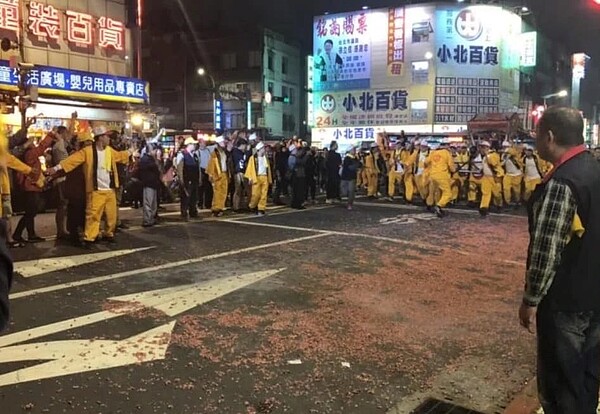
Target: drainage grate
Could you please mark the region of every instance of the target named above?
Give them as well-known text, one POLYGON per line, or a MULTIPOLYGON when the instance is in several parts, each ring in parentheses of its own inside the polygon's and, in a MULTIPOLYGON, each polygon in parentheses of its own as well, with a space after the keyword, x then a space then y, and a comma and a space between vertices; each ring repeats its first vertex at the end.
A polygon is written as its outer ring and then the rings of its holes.
POLYGON ((472 410, 462 407, 456 405, 448 402, 436 399, 430 398, 425 401, 417 408, 410 414, 484 414, 477 411, 472 410))

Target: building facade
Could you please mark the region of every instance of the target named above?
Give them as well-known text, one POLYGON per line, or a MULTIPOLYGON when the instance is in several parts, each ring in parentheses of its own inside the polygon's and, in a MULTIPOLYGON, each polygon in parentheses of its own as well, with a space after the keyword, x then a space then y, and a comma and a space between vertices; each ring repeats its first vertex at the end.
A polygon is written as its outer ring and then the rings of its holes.
POLYGON ((194 33, 195 39, 184 33, 157 34, 150 38, 146 34, 145 69, 153 84, 152 99, 154 105, 162 109, 161 124, 168 128, 180 129, 187 128, 206 130, 262 129, 264 134, 274 136, 286 136, 297 135, 300 131, 303 83, 301 77, 302 67, 299 48, 279 34, 267 29, 260 28, 239 35, 230 31, 226 33, 194 33), (268 91, 273 99, 265 99, 268 91))
POLYGON ((480 113, 518 112, 521 102, 520 89, 522 42, 522 19, 518 14, 498 6, 433 3, 361 11, 315 17, 313 26, 314 48, 309 76, 313 80, 308 99, 312 104, 312 141, 317 145, 334 140, 359 141, 373 139, 377 132, 400 132, 428 134, 466 131, 468 121, 480 113))
POLYGON ((89 128, 93 122, 112 123, 115 128, 125 126, 128 117, 134 107, 148 105, 149 93, 149 84, 136 77, 132 63, 136 57, 131 31, 127 25, 128 18, 126 0, 80 0, 76 1, 54 0, 37 1, 17 0, 5 0, 0 3, 0 36, 7 47, 0 54, 0 90, 6 93, 3 122, 14 129, 20 126, 22 121, 18 109, 9 98, 19 92, 19 67, 28 69, 26 74, 27 94, 31 97, 26 115, 38 118, 32 130, 46 131, 70 118, 72 112, 77 111, 82 128, 89 128))

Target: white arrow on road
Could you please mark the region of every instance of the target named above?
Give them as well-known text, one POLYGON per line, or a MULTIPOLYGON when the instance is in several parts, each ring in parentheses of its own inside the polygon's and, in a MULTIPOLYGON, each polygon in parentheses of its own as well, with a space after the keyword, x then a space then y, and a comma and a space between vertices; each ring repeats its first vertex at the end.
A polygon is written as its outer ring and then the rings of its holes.
POLYGON ((286 269, 271 269, 242 275, 210 280, 205 282, 172 287, 111 298, 111 301, 123 302, 123 305, 111 310, 103 311, 57 322, 3 336, 0 336, 0 353, 8 346, 77 328, 112 319, 137 311, 143 308, 153 308, 162 312, 171 317, 176 316, 198 306, 277 274, 286 269))
POLYGON ((14 270, 26 278, 34 277, 44 274, 77 266, 82 265, 131 254, 144 251, 155 248, 156 247, 144 247, 146 248, 129 249, 103 252, 65 257, 45 258, 20 262, 16 262, 14 270))
POLYGON ((121 341, 98 340, 94 341, 86 340, 59 341, 42 344, 32 344, 3 348, 0 354, 0 363, 5 363, 18 361, 51 360, 45 363, 0 375, 0 387, 15 384, 91 371, 100 370, 165 359, 166 352, 170 341, 171 335, 176 323, 174 321, 121 341))

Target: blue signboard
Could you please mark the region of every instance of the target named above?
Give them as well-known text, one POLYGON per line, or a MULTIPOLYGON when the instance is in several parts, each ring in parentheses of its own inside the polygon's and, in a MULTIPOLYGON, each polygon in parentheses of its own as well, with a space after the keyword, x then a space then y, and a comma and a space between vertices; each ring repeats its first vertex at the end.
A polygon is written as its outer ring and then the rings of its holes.
POLYGON ((218 99, 214 99, 214 126, 215 130, 223 130, 222 125, 223 127, 222 120, 222 101, 218 99))
MULTIPOLYGON (((123 77, 44 66, 37 66, 28 73, 27 84, 37 86, 40 94, 55 95, 77 98, 97 99, 101 100, 144 104, 149 102, 149 90, 148 83, 139 79, 123 77)), ((0 89, 16 89, 18 82, 18 69, 11 68, 8 61, 0 60, 0 89)))

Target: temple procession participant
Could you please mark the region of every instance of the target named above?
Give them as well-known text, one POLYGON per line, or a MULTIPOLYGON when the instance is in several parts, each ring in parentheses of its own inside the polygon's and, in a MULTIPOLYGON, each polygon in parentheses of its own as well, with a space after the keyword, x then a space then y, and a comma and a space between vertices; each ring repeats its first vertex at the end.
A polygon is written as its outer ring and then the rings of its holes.
POLYGON ((222 136, 216 139, 217 146, 213 152, 208 166, 207 173, 213 188, 213 200, 211 208, 212 214, 216 217, 221 217, 224 213, 229 187, 229 172, 228 157, 226 151, 227 142, 222 136))
POLYGON ((100 230, 100 222, 103 216, 106 215, 106 225, 102 239, 110 243, 115 243, 114 235, 117 219, 117 202, 115 189, 120 187, 117 171, 117 163, 127 164, 133 152, 132 150, 122 151, 117 151, 109 146, 110 139, 106 127, 102 126, 94 128, 94 137, 95 145, 85 147, 74 153, 54 167, 49 170, 50 176, 61 171, 68 173, 83 164, 86 183, 86 217, 84 235, 84 245, 89 248, 98 238, 100 230))
POLYGON ((265 146, 263 142, 259 142, 256 146, 256 154, 250 156, 246 170, 245 177, 252 188, 252 195, 249 207, 251 211, 256 211, 257 215, 262 216, 266 215, 267 200, 269 188, 273 181, 272 176, 272 170, 266 154, 265 146))

